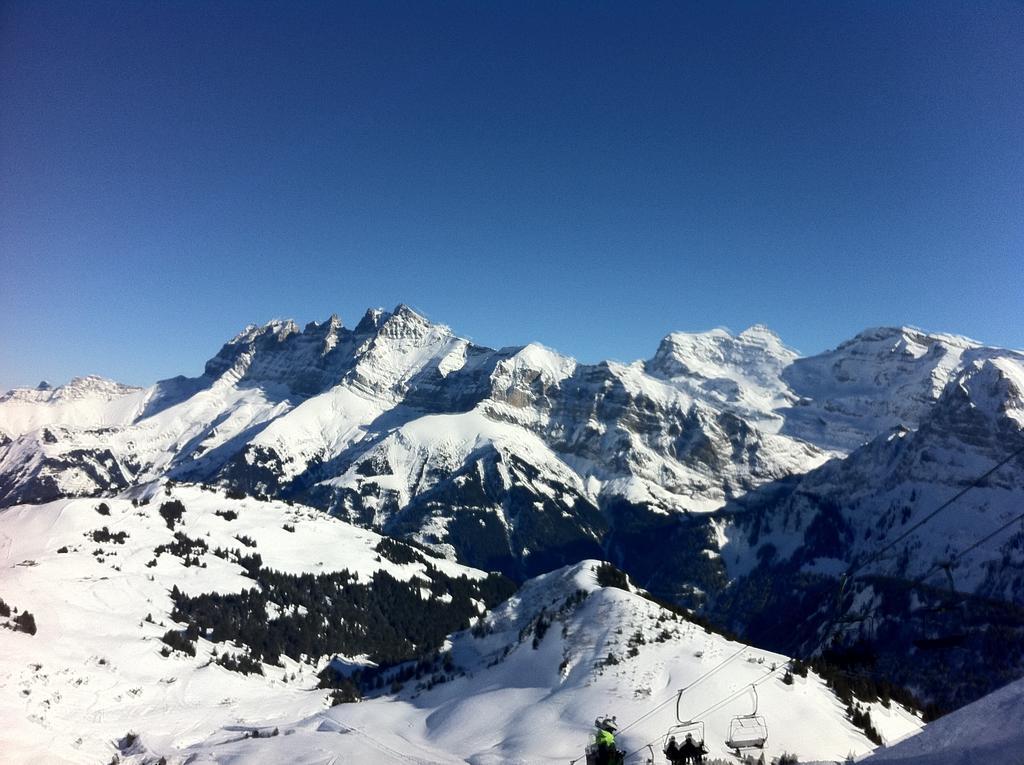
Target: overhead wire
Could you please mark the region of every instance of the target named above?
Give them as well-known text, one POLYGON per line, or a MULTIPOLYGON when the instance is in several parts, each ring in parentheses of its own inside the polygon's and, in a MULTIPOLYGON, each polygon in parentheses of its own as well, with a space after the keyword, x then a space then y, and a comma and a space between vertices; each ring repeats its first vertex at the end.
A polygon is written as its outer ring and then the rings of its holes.
POLYGON ((948 560, 941 563, 937 563, 927 572, 914 580, 914 586, 922 584, 935 573, 943 568, 950 567, 967 554, 1012 526, 1018 522, 1024 521, 1024 511, 995 530, 960 551, 955 555, 950 557, 948 560))
POLYGON ((744 651, 751 647, 749 644, 744 644, 736 651, 724 660, 711 669, 707 671, 683 688, 673 692, 672 696, 629 724, 619 729, 620 734, 632 727, 653 714, 674 700, 678 700, 681 695, 718 672, 740 655, 744 651))
POLYGON ((1024 454, 1024 445, 1012 452, 962 489, 877 551, 873 556, 863 562, 851 565, 844 575, 845 580, 851 579, 858 571, 880 559, 883 554, 894 547, 945 510, 971 490, 980 486, 985 480, 1019 455, 1024 454))
MULTIPOLYGON (((671 696, 628 724, 622 727, 617 731, 620 735, 660 710, 670 703, 677 700, 684 693, 710 677, 722 669, 746 650, 752 646, 745 644, 728 657, 703 674, 683 688, 674 692, 671 696)), ((570 761, 570 765, 583 758, 580 757, 570 761)))
MULTIPOLYGON (((692 719, 696 720, 704 717, 722 707, 741 695, 747 692, 751 687, 755 687, 768 680, 782 669, 788 666, 789 662, 783 662, 752 683, 745 684, 735 691, 729 694, 709 707, 694 715, 692 719)), ((632 757, 660 740, 660 736, 650 741, 645 743, 636 749, 626 754, 625 759, 632 757)))
MULTIPOLYGON (((894 539, 887 543, 866 560, 853 563, 842 576, 837 592, 836 611, 840 608, 845 587, 858 573, 933 519, 973 489, 978 487, 992 475, 1019 455, 1024 454, 1024 445, 1009 454, 894 539)), ((958 561, 965 555, 1020 521, 1024 521, 1023 512, 995 530, 960 551, 945 564, 936 564, 913 584, 921 584, 950 562, 958 561)), ((784 667, 788 667, 790 662, 783 662, 753 683, 747 684, 690 718, 696 720, 716 711, 753 687, 766 681, 784 667)), ((674 695, 678 699, 681 694, 721 669, 738 655, 752 646, 746 643, 728 658, 674 695)), ((669 698, 621 729, 621 733, 654 714, 673 700, 669 698)), ((830 637, 835 625, 834 617, 829 626, 818 640, 815 651, 830 637)), ((625 759, 630 758, 659 741, 659 737, 626 754, 625 759)))
MULTIPOLYGON (((837 625, 844 595, 848 585, 864 568, 881 559, 883 555, 933 519, 970 491, 981 486, 986 480, 1004 466, 1020 455, 1024 454, 1024 445, 1009 453, 989 469, 971 481, 959 491, 900 534, 880 548, 872 555, 862 562, 855 561, 841 576, 836 591, 832 608, 832 614, 828 621, 823 640, 819 642, 819 646, 831 636, 837 625)), ((954 556, 954 560, 958 560, 964 555, 1000 533, 1021 518, 1019 516, 954 556)), ((943 564, 937 564, 921 579, 913 582, 911 586, 918 586, 926 579, 943 568, 943 564)))

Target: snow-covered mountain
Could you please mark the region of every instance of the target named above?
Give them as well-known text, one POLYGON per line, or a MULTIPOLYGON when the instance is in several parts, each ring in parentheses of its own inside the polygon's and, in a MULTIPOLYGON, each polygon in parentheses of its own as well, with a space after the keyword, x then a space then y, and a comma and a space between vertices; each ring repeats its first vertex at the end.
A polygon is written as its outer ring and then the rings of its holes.
POLYGON ((864 331, 835 349, 810 358, 796 359, 780 375, 797 399, 792 408, 784 412, 785 432, 829 448, 847 452, 895 427, 915 428, 952 379, 964 368, 993 355, 1005 354, 1004 350, 987 348, 965 337, 945 334, 931 334, 911 328, 881 327, 864 331))
MULTIPOLYGON (((583 363, 536 344, 494 350, 474 344, 402 305, 391 311, 371 310, 350 330, 336 317, 301 328, 290 320, 248 327, 223 346, 197 378, 178 377, 141 390, 87 377, 60 387, 13 391, 0 398, 0 508, 0 517, 64 505, 70 497, 133 497, 155 482, 170 480, 215 486, 233 496, 301 503, 363 528, 418 544, 452 564, 503 573, 519 582, 592 557, 612 560, 657 597, 700 610, 769 648, 807 653, 875 644, 875 665, 857 669, 913 686, 925 699, 962 705, 1024 670, 1024 552, 1024 531, 1011 525, 1024 496, 1024 457, 1019 455, 842 586, 839 575, 863 562, 1024 444, 1024 353, 909 328, 873 328, 823 354, 802 359, 767 328, 669 334, 648 361, 583 363), (1006 655, 996 663, 988 646, 996 632, 1006 655), (968 678, 952 688, 948 666, 968 678), (908 580, 928 575, 908 593, 908 580)), ((234 608, 233 602, 203 598, 175 603, 198 623, 211 608, 234 608)), ((421 744, 476 755, 461 743, 421 737, 421 744)))
POLYGON ((773 410, 791 399, 778 375, 794 355, 763 327, 734 336, 720 330, 702 335, 671 334, 650 362, 583 364, 537 345, 497 350, 478 347, 401 305, 392 312, 371 311, 350 331, 336 318, 300 329, 292 321, 249 327, 225 345, 196 379, 176 378, 143 390, 90 398, 79 423, 49 398, 15 390, 0 403, 0 428, 7 442, 0 449, 0 502, 8 504, 114 492, 161 476, 221 483, 255 494, 299 498, 359 523, 406 534, 472 564, 498 568, 521 577, 596 554, 611 524, 607 507, 623 503, 661 514, 710 510, 756 486, 819 465, 827 455, 812 444, 777 434, 783 422, 773 410))
POLYGON ((12 434, 19 434, 54 425, 94 428, 127 426, 141 414, 145 393, 144 389, 125 385, 96 376, 76 377, 68 383, 55 388, 44 382, 34 389, 16 389, 0 396, 0 406, 3 412, 4 430, 12 434))
POLYGON ((946 385, 932 406, 920 415, 914 430, 899 428, 880 436, 843 459, 835 459, 798 478, 757 489, 727 508, 731 522, 723 533, 729 540, 719 548, 727 584, 715 594, 717 616, 771 646, 770 636, 786 624, 806 624, 804 650, 833 640, 838 647, 872 646, 861 670, 879 673, 947 707, 956 707, 1024 673, 1024 384, 1024 366, 1018 353, 989 351, 966 364, 946 385), (856 577, 841 583, 838 575, 854 570, 856 577), (755 626, 748 617, 752 610, 759 614, 755 626), (1004 637, 993 644, 993 633, 1004 637))
MULTIPOLYGON (((743 497, 743 525, 748 534, 733 538, 722 550, 728 563, 764 559, 768 545, 777 560, 797 558, 808 564, 827 565, 827 560, 866 561, 874 552, 1024 446, 1024 361, 1019 354, 990 355, 967 364, 945 387, 934 404, 919 417, 914 430, 902 427, 880 436, 846 458, 829 461, 781 489, 774 487, 743 497), (750 555, 749 544, 759 545, 758 555, 750 555), (825 523, 832 527, 830 535, 819 533, 825 523)), ((1024 490, 1024 455, 1020 455, 931 521, 870 566, 869 573, 915 579, 1020 514, 1024 490)), ((1024 556, 1019 535, 1010 530, 1006 535, 993 538, 959 558, 951 571, 956 589, 1024 604, 1024 556)))

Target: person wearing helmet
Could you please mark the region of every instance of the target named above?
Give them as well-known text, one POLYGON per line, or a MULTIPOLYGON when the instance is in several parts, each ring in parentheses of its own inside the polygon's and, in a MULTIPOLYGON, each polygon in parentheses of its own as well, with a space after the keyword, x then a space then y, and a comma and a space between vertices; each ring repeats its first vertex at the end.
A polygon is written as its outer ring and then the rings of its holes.
POLYGON ((595 743, 597 747, 599 765, 611 765, 618 761, 615 738, 614 734, 617 729, 615 722, 612 718, 605 718, 594 721, 597 728, 595 736, 595 743))

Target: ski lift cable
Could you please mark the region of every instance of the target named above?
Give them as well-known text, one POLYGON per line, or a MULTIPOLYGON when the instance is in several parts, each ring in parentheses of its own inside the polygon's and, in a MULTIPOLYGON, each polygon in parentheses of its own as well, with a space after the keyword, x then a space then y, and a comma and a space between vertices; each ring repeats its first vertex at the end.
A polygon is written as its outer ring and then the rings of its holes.
MULTIPOLYGON (((674 691, 673 695, 627 725, 622 727, 617 731, 620 735, 630 728, 656 713, 673 701, 678 702, 683 693, 689 690, 718 672, 752 646, 745 643, 731 655, 678 691, 674 691)), ((577 758, 570 761, 571 765, 583 758, 577 758)), ((654 740, 648 745, 652 745, 658 741, 654 740)), ((678 718, 678 706, 677 708, 677 720, 678 718)), ((694 719, 701 716, 697 715, 694 719)))
POLYGON ((789 666, 789 662, 783 662, 760 678, 751 683, 745 685, 735 691, 731 694, 702 711, 695 716, 698 718, 702 718, 717 710, 741 695, 751 688, 755 688, 756 695, 756 686, 765 682, 782 669, 789 666))
POLYGON ((682 695, 684 693, 710 677, 722 669, 740 655, 744 651, 751 647, 749 644, 745 644, 727 658, 678 691, 674 691, 672 696, 656 706, 643 715, 619 730, 620 734, 652 715, 674 700, 678 701, 682 695))
MULTIPOLYGON (((702 718, 730 702, 747 691, 749 688, 754 687, 766 681, 773 676, 784 667, 788 666, 788 662, 784 662, 779 665, 752 683, 743 685, 743 686, 694 716, 694 719, 702 718)), ((649 742, 645 743, 641 746, 625 755, 626 759, 634 756, 648 747, 660 741, 660 737, 649 742)))
MULTIPOLYGON (((1012 452, 924 517, 861 563, 853 563, 841 577, 837 593, 835 612, 839 610, 846 585, 859 571, 878 560, 887 552, 937 516, 973 489, 978 487, 988 478, 1019 455, 1024 454, 1024 445, 1012 452)), ((1024 518, 1023 513, 962 551, 950 560, 956 560, 1024 518)), ((745 685, 696 715, 692 719, 699 719, 715 711, 746 691, 749 686, 745 685)), ((747 644, 718 666, 682 690, 687 690, 723 667, 751 645, 747 644)), ((620 732, 639 723, 671 702, 671 697, 623 728, 620 732)), ((755 686, 766 681, 790 662, 784 662, 750 685, 755 686)), ((834 629, 836 620, 835 615, 819 641, 816 649, 826 642, 834 629)), ((655 739, 627 754, 626 758, 632 757, 661 739, 655 739)), ((930 577, 940 566, 929 571, 923 579, 930 577)), ((791 645, 798 639, 795 635, 791 645)))
POLYGON ((924 517, 880 549, 872 556, 862 563, 853 563, 843 576, 844 581, 851 579, 858 571, 880 559, 883 554, 891 549, 957 501, 971 490, 980 486, 985 480, 1019 455, 1024 454, 1024 445, 1012 452, 979 477, 975 479, 924 517))
POLYGON ((1020 521, 1024 521, 1024 513, 1021 513, 997 529, 978 540, 949 558, 949 560, 941 563, 937 563, 927 572, 914 581, 915 586, 923 583, 935 573, 945 567, 950 566, 957 562, 965 555, 1009 528, 1020 521))
MULTIPOLYGON (((1024 452, 1024 445, 1010 453, 985 472, 895 538, 886 544, 861 563, 854 562, 841 576, 836 591, 832 613, 819 646, 827 641, 836 628, 846 587, 857 575, 859 571, 880 559, 883 555, 945 510, 973 489, 978 487, 993 474, 1024 452)), ((975 543, 975 545, 962 551, 957 558, 1011 525, 1011 522, 987 537, 975 543)), ((929 571, 926 577, 931 576, 934 571, 929 571)))
MULTIPOLYGON (((910 584, 911 589, 921 586, 933 575, 944 568, 951 567, 967 554, 1008 529, 1017 523, 1024 521, 1024 513, 1020 513, 993 531, 987 534, 953 555, 947 560, 935 563, 929 570, 915 579, 910 584)), ((828 635, 834 630, 838 619, 834 619, 828 631, 828 635)), ((837 610, 840 605, 837 601, 837 610)), ((872 612, 877 609, 870 609, 872 612)))
MULTIPOLYGON (((765 682, 784 668, 789 668, 794 660, 790 656, 789 660, 781 662, 767 673, 750 684, 746 684, 690 718, 698 720, 719 709, 744 693, 750 688, 759 685, 765 682)), ((682 690, 687 690, 716 672, 737 657, 745 650, 751 647, 751 644, 745 644, 733 654, 714 668, 682 690)), ((630 758, 647 748, 660 741, 660 737, 646 743, 625 755, 625 759, 630 758)), ((627 727, 633 726, 659 709, 665 706, 667 702, 663 702, 627 727)), ((794 647, 799 638, 795 634, 787 645, 782 655, 787 656, 790 649, 794 647)), ((827 632, 819 641, 815 649, 821 646, 827 636, 827 632)))
MULTIPOLYGON (((789 657, 789 660, 781 662, 767 673, 750 684, 746 684, 695 715, 690 719, 699 720, 716 711, 744 693, 753 686, 756 694, 756 686, 762 684, 775 675, 782 669, 791 667, 793 657, 789 657)), ((626 755, 624 759, 633 757, 644 749, 660 741, 660 737, 644 744, 626 755)), ((747 643, 712 671, 716 671, 735 658, 743 651, 752 646, 747 643)), ((782 654, 785 658, 798 641, 799 637, 794 634, 782 654)), ((706 673, 702 677, 690 684, 687 688, 693 687, 711 673, 706 673)), ((819 639, 815 650, 823 644, 828 633, 819 639)), ((664 707, 665 703, 661 703, 658 708, 664 707)), ((635 725, 640 719, 630 724, 635 725)), ((657 710, 651 710, 652 713, 657 710)))
MULTIPOLYGON (((750 684, 746 684, 709 707, 696 714, 691 716, 691 720, 698 720, 721 707, 746 692, 748 688, 753 687, 766 681, 782 669, 790 666, 792 661, 792 656, 789 660, 781 662, 767 673, 750 684)), ((679 691, 675 697, 677 701, 683 692, 695 686, 723 668, 746 650, 752 647, 752 644, 744 644, 736 651, 713 668, 679 691)), ((648 712, 619 731, 621 733, 663 708, 673 698, 670 698, 648 712)), ((634 756, 645 748, 659 742, 660 738, 646 743, 642 746, 626 755, 627 758, 634 756)), ((797 639, 795 635, 786 646, 786 650, 782 655, 787 657, 789 649, 793 648, 797 639)))
MULTIPOLYGON (((862 569, 880 559, 884 554, 934 518, 974 488, 978 487, 989 477, 1020 454, 1024 454, 1024 445, 1008 455, 987 471, 940 505, 893 540, 888 543, 863 562, 853 564, 841 578, 836 605, 837 610, 841 606, 842 594, 847 583, 862 569)), ((993 532, 980 539, 951 558, 951 561, 958 561, 961 557, 1024 518, 1023 512, 993 532)), ((692 717, 696 719, 702 718, 718 709, 743 693, 748 686, 745 686, 692 717)), ((711 671, 681 690, 679 694, 692 687, 723 667, 751 645, 747 644, 711 671)), ((672 699, 668 699, 625 727, 620 732, 632 727, 663 708, 672 699)), ((765 681, 789 663, 784 662, 751 685, 754 686, 765 681)), ((836 625, 834 619, 819 642, 819 646, 827 640, 836 625)), ((626 756, 631 757, 656 742, 657 740, 646 743, 626 756)), ((936 566, 927 572, 916 584, 923 582, 942 566, 936 566)))

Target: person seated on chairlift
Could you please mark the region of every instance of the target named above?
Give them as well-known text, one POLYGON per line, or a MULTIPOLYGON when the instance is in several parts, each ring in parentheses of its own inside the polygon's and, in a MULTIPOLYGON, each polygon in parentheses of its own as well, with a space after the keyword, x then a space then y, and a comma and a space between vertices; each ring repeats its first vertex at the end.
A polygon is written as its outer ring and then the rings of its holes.
POLYGON ((682 763, 703 763, 703 756, 707 751, 706 747, 701 743, 697 743, 693 738, 692 733, 687 733, 686 737, 683 743, 679 748, 682 763))
POLYGON ((675 765, 680 764, 684 762, 680 748, 674 736, 670 736, 665 748, 663 751, 670 764, 675 765))
POLYGON ((595 737, 599 765, 613 765, 622 761, 621 753, 616 746, 614 734, 618 728, 613 718, 605 718, 594 721, 597 731, 595 737))

